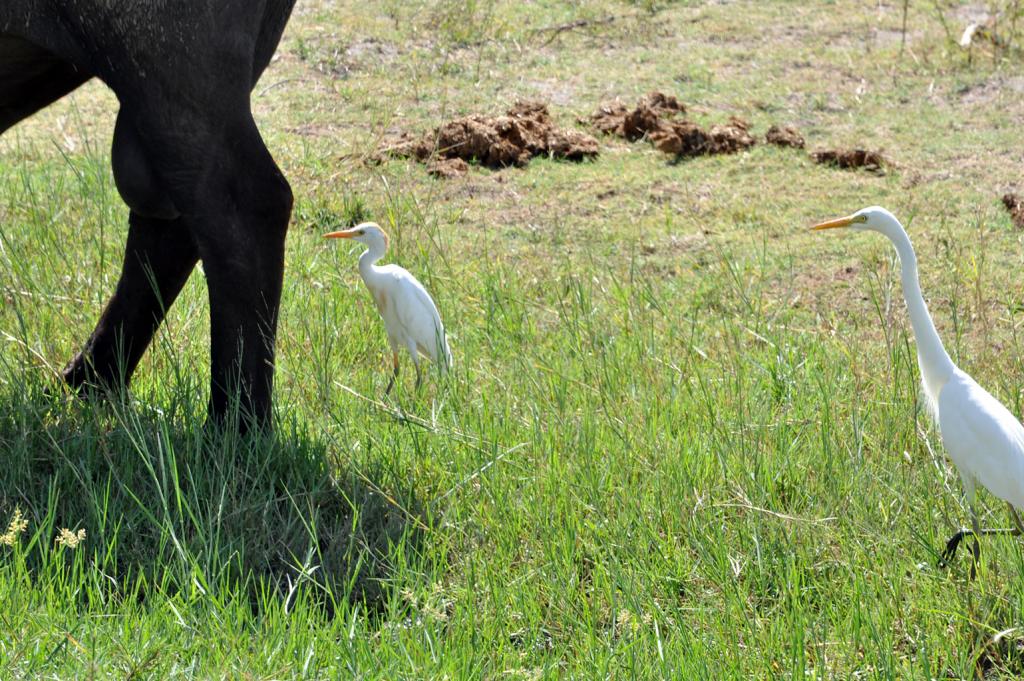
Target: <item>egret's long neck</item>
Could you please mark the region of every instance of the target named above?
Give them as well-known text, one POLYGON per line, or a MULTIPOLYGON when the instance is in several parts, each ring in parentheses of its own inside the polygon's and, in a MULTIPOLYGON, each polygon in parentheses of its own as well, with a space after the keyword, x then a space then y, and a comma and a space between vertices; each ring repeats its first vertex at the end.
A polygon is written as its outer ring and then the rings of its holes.
POLYGON ((359 267, 360 273, 366 283, 370 284, 377 278, 378 274, 375 263, 383 257, 385 253, 385 247, 382 245, 375 244, 369 246, 359 258, 359 267))
POLYGON ((956 367, 944 347, 928 311, 919 283, 916 257, 909 238, 901 228, 895 235, 889 235, 899 255, 904 296, 916 341, 919 364, 927 390, 933 398, 937 398, 939 392, 952 375, 956 367))

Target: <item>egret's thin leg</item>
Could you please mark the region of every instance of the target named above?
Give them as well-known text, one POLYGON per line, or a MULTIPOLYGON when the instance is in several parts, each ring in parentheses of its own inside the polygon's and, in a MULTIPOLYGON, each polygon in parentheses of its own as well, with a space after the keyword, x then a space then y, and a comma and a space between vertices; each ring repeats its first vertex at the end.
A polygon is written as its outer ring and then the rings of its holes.
POLYGON ((422 382, 422 374, 419 362, 414 362, 416 374, 415 390, 419 390, 422 382))
POLYGON ((1014 535, 1019 535, 1024 534, 1024 525, 1015 507, 1011 503, 1007 502, 1010 513, 1015 525, 1014 535))
POLYGON ((980 561, 980 543, 978 538, 981 533, 980 523, 973 504, 970 507, 973 536, 972 551, 973 556, 969 576, 971 580, 975 579, 978 565, 980 561))
POLYGON ((384 394, 386 396, 389 394, 393 387, 399 374, 399 355, 397 351, 393 351, 393 372, 384 394))

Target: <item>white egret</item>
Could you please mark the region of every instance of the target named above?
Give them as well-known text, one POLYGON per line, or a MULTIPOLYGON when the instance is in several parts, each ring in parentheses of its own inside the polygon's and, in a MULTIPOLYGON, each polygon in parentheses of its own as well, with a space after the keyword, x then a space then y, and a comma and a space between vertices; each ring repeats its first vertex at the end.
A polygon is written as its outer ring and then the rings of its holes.
POLYGON ((947 560, 953 556, 961 540, 968 534, 974 534, 971 574, 973 578, 980 553, 977 536, 981 534, 1004 533, 1021 534, 1024 530, 1017 509, 1024 508, 1024 427, 1007 408, 954 364, 943 345, 927 309, 919 284, 916 257, 909 238, 901 224, 889 211, 879 207, 868 207, 849 216, 814 225, 813 230, 847 228, 880 232, 892 241, 900 260, 903 291, 915 339, 924 392, 930 413, 938 426, 943 444, 960 475, 971 516, 971 530, 963 529, 949 540, 943 557, 947 560), (1016 529, 981 529, 974 504, 976 487, 980 484, 1007 503, 1016 529))
POLYGON ((385 255, 389 242, 386 232, 375 223, 367 222, 350 229, 324 234, 325 238, 352 239, 368 246, 359 259, 359 271, 383 319, 393 358, 393 373, 384 394, 390 393, 399 372, 399 350, 404 347, 409 353, 416 369, 416 388, 421 384, 420 355, 427 356, 444 374, 452 365, 452 356, 441 319, 434 301, 419 281, 405 269, 393 264, 378 266, 374 264, 385 255))

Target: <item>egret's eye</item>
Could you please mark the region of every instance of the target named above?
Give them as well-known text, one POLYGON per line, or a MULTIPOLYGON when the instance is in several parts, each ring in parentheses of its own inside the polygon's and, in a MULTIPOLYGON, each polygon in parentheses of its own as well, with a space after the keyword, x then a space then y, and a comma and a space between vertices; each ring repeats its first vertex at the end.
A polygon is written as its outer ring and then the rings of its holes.
POLYGON ((361 230, 357 233, 360 235, 365 235, 365 230, 361 230))
POLYGON ((855 217, 853 221, 859 223, 863 223, 867 222, 867 218, 868 219, 866 215, 859 215, 855 217))

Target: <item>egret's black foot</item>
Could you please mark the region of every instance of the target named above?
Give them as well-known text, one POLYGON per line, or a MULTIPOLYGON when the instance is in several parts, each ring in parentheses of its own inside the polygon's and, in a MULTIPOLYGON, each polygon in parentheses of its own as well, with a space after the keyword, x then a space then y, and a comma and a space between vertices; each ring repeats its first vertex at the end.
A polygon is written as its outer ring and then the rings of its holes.
POLYGON ((949 539, 937 566, 942 567, 948 567, 951 561, 955 556, 960 543, 965 536, 972 534, 971 530, 964 529, 956 533, 949 539))
MULTIPOLYGON (((949 567, 950 563, 954 557, 961 541, 966 537, 970 535, 975 535, 974 531, 967 529, 963 529, 955 534, 949 539, 940 559, 938 567, 949 567)), ((980 560, 980 545, 976 535, 971 545, 972 559, 969 575, 971 580, 975 579, 977 571, 977 566, 980 560)))

